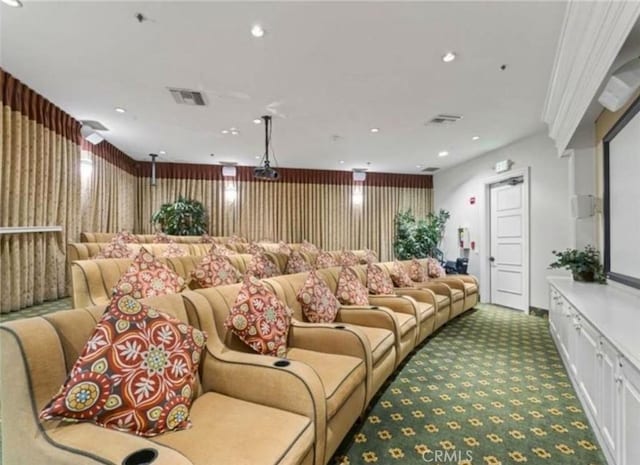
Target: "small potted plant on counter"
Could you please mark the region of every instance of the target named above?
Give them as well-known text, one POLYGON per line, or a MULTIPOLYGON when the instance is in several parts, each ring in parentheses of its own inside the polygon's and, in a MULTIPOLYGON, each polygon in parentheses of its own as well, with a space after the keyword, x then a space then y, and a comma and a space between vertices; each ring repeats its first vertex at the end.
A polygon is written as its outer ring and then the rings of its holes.
POLYGON ((571 249, 567 249, 563 251, 557 251, 553 250, 552 252, 556 257, 556 261, 548 266, 553 269, 564 268, 572 271, 574 281, 591 282, 606 283, 606 279, 602 265, 600 261, 600 253, 595 247, 588 245, 583 250, 571 249))

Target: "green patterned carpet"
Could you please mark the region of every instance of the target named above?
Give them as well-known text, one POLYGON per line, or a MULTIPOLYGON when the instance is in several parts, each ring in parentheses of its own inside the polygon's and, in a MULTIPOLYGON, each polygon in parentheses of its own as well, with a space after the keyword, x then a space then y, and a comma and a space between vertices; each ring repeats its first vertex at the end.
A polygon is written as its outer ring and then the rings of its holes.
POLYGON ((476 309, 449 323, 414 354, 394 379, 384 390, 362 424, 356 426, 348 438, 344 441, 334 459, 334 463, 340 465, 368 463, 388 464, 395 463, 419 464, 498 465, 514 464, 543 465, 606 465, 605 461, 550 336, 546 319, 488 305, 480 305, 476 309))
POLYGON ((71 297, 61 299, 47 302, 13 312, 5 313, 0 314, 0 322, 8 321, 25 318, 43 315, 49 313, 60 310, 72 309, 72 301, 71 297))

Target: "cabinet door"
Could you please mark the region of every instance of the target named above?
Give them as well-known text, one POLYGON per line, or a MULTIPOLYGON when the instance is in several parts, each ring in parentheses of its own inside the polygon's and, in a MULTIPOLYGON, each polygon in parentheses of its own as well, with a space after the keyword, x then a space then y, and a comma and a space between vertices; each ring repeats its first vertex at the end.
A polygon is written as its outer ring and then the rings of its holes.
POLYGON ((552 287, 550 289, 549 321, 550 331, 553 337, 558 341, 558 321, 561 316, 562 312, 562 307, 561 302, 562 298, 558 291, 552 287))
POLYGON ((567 340, 567 360, 574 379, 579 379, 578 372, 577 357, 576 357, 579 338, 579 332, 581 325, 581 320, 574 308, 567 304, 568 317, 569 321, 567 325, 568 326, 567 333, 568 333, 567 340))
POLYGON ((620 436, 621 440, 620 446, 621 465, 636 465, 640 464, 640 372, 624 360, 620 361, 620 371, 618 381, 621 391, 620 402, 621 424, 620 436))
POLYGON ((619 394, 616 380, 617 372, 617 352, 606 339, 600 336, 599 368, 601 383, 601 393, 599 405, 600 416, 599 420, 600 428, 605 445, 609 450, 611 456, 616 458, 616 462, 619 463, 618 451, 619 449, 619 430, 618 426, 619 416, 619 394))
POLYGON ((599 356, 600 351, 599 336, 596 330, 584 319, 580 320, 576 318, 576 322, 574 328, 576 335, 576 343, 574 355, 575 363, 579 376, 577 379, 578 385, 587 408, 591 411, 595 421, 599 423, 599 405, 598 401, 601 391, 600 380, 598 372, 599 356))
POLYGON ((569 339, 572 327, 571 322, 572 317, 570 305, 563 298, 560 303, 561 315, 558 321, 558 327, 560 343, 559 349, 565 361, 569 364, 569 339))

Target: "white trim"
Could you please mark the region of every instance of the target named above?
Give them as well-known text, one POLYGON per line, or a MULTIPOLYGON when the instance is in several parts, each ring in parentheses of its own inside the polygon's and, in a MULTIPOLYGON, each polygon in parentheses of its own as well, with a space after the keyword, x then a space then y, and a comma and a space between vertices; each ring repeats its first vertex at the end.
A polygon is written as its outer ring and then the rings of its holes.
POLYGON ((489 264, 490 240, 491 240, 490 231, 490 185, 515 177, 522 176, 524 185, 523 238, 525 245, 524 249, 526 252, 523 258, 524 290, 527 310, 530 306, 530 288, 531 286, 530 275, 530 187, 529 176, 530 168, 525 166, 525 168, 517 169, 486 178, 482 180, 483 187, 481 194, 480 205, 483 205, 484 210, 480 216, 480 251, 479 255, 480 263, 480 295, 486 298, 482 301, 489 302, 491 299, 491 276, 489 264))
POLYGON ((549 128, 549 136, 555 141, 558 155, 562 155, 594 97, 640 14, 640 2, 634 1, 625 2, 613 0, 590 2, 570 0, 567 5, 566 11, 543 111, 542 118, 549 128))
POLYGON ((0 235, 5 234, 16 234, 31 233, 54 232, 60 232, 63 230, 62 226, 26 226, 22 227, 0 227, 0 235))

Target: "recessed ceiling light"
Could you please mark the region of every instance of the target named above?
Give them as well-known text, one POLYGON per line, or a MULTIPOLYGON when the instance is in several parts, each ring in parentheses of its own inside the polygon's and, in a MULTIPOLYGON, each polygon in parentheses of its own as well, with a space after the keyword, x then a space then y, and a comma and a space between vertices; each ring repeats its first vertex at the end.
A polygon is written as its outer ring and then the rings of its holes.
POLYGON ((377 133, 379 132, 379 128, 371 128, 370 131, 372 133, 377 133))
POLYGON ((116 107, 114 110, 119 113, 125 113, 126 111, 125 109, 120 107, 116 107))
POLYGON ((158 153, 161 155, 165 155, 166 153, 166 151, 162 150, 161 149, 158 153))
POLYGON ((259 159, 262 157, 260 155, 256 155, 255 158, 255 159, 259 159))
POLYGON ((229 131, 225 129, 220 132, 223 134, 228 134, 229 132, 229 131))
POLYGON ((423 166, 419 164, 415 166, 417 167, 415 168, 420 168, 423 166))
POLYGON ((265 32, 261 25, 257 24, 252 27, 251 32, 252 36, 257 37, 255 38, 260 38, 264 36, 265 32))
POLYGON ((231 127, 229 130, 232 132, 237 131, 237 128, 235 127, 231 127))
POLYGON ((478 136, 473 136, 472 139, 473 140, 475 141, 480 139, 480 137, 478 136))
POLYGON ((442 57, 442 61, 446 63, 448 63, 453 61, 456 59, 456 55, 455 53, 450 51, 450 52, 445 53, 442 57))
POLYGON ((340 160, 339 162, 340 164, 344 164, 346 162, 344 160, 340 160))
POLYGON ((261 124, 261 119, 257 118, 253 120, 253 123, 256 124, 261 124))
POLYGON ((17 8, 24 6, 20 0, 2 0, 3 3, 9 6, 17 8))
POLYGON ((240 132, 233 130, 232 130, 231 133, 232 135, 236 135, 240 132))
POLYGON ((440 151, 438 154, 439 157, 444 157, 449 155, 449 152, 447 151, 440 151))

